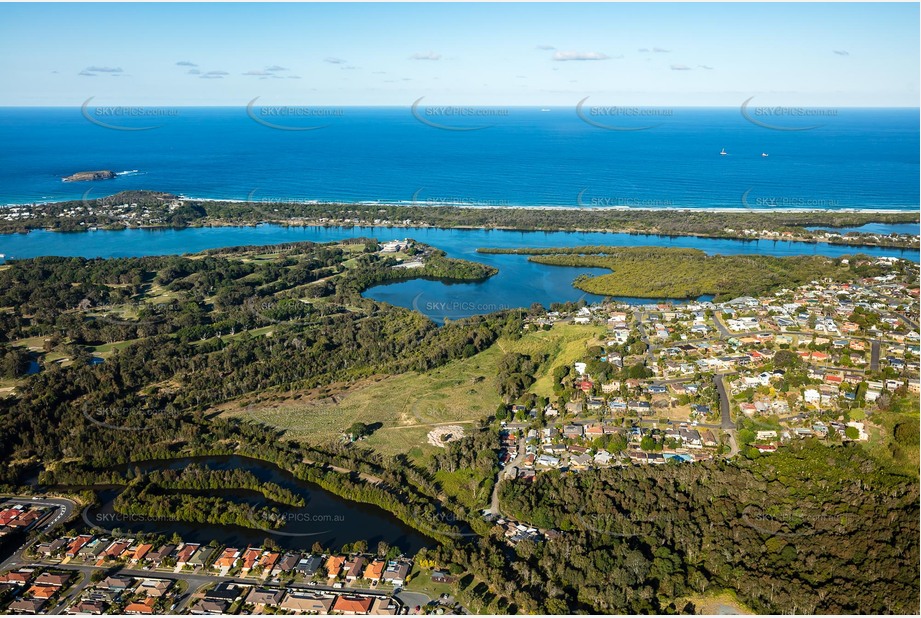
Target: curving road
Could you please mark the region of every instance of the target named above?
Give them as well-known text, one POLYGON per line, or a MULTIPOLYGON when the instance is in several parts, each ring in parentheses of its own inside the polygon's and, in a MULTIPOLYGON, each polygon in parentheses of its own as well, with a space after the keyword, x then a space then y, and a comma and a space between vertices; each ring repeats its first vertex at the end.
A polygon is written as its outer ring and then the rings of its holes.
POLYGON ((36 542, 37 536, 34 531, 40 529, 46 532, 67 521, 73 516, 77 505, 74 501, 62 498, 44 498, 34 499, 30 497, 5 495, 0 497, 4 499, 5 504, 22 504, 57 507, 50 514, 45 516, 29 534, 28 540, 11 554, 0 562, 0 571, 8 570, 28 561, 23 558, 23 553, 36 542))

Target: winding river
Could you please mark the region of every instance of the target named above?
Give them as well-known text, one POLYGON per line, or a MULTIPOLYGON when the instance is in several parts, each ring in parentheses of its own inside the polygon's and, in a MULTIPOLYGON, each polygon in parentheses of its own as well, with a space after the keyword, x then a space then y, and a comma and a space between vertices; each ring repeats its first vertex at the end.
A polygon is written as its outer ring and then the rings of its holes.
POLYGON ((213 469, 241 469, 253 473, 260 481, 275 483, 304 497, 307 505, 297 508, 268 502, 259 492, 244 490, 209 490, 205 493, 255 507, 274 506, 285 515, 286 525, 277 531, 265 528, 190 523, 116 514, 113 504, 121 489, 114 487, 96 488, 102 505, 84 511, 84 523, 98 531, 110 532, 116 529, 123 531, 157 533, 169 536, 176 533, 186 542, 208 543, 213 540, 232 546, 263 545, 268 538, 286 549, 310 549, 316 541, 326 548, 337 549, 363 539, 373 551, 381 540, 410 554, 435 543, 381 508, 341 498, 315 485, 301 480, 270 463, 241 456, 210 456, 139 462, 118 466, 116 470, 136 469, 145 472, 160 469, 180 470, 192 464, 213 469))

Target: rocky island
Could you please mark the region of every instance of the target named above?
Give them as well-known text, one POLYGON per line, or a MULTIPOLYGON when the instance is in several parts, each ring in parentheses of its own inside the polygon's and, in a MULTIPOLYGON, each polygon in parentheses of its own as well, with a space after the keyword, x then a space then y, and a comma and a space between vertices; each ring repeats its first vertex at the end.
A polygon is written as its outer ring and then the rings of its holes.
POLYGON ((62 178, 63 182, 86 181, 90 181, 112 179, 118 175, 114 172, 109 170, 100 170, 98 171, 88 171, 78 172, 62 178))

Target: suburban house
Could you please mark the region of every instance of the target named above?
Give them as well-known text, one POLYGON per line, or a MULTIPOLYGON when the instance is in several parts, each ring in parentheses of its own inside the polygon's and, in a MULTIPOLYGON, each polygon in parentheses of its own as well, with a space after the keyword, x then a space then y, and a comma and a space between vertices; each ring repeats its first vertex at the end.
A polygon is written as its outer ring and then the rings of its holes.
POLYGON ((155 613, 154 610, 157 599, 153 597, 148 597, 140 602, 134 602, 127 605, 124 610, 124 614, 135 615, 151 615, 155 613))
POLYGON ((327 570, 329 579, 333 579, 338 578, 346 561, 346 558, 341 556, 330 556, 327 560, 325 566, 327 570))
POLYGON ((284 611, 296 614, 329 614, 336 597, 332 595, 297 593, 288 592, 284 597, 279 606, 284 611))
POLYGON ((341 595, 336 598, 333 604, 333 611, 348 615, 367 614, 369 613, 372 605, 373 599, 369 597, 345 595, 341 595))
POLYGON ((312 577, 320 568, 323 564, 322 556, 312 555, 301 558, 297 563, 296 570, 308 577, 312 577))
POLYGON ((381 580, 387 563, 382 560, 374 560, 366 567, 363 574, 363 578, 376 584, 381 580))
POLYGON ((410 563, 399 561, 390 561, 387 566, 383 574, 383 579, 386 583, 390 583, 396 586, 403 586, 410 569, 410 563))
POLYGON ((213 568, 219 570, 222 576, 226 575, 236 564, 241 552, 235 548, 226 548, 219 558, 213 563, 213 568))
POLYGON ((284 591, 273 589, 258 588, 254 587, 246 598, 246 603, 254 606, 259 609, 265 608, 267 606, 274 607, 278 605, 284 597, 284 591))
POLYGON ((136 592, 145 594, 149 597, 159 598, 165 595, 173 585, 172 580, 166 579, 144 579, 139 585, 136 592))
POLYGON ((289 553, 282 556, 270 573, 273 577, 283 573, 293 571, 297 566, 301 557, 299 554, 293 554, 289 553))
POLYGON ((345 563, 346 576, 345 577, 347 582, 352 582, 362 577, 364 566, 366 562, 365 558, 362 556, 356 556, 355 558, 345 563))
POLYGON ((129 562, 137 563, 144 559, 150 552, 153 548, 153 544, 140 544, 134 551, 132 556, 129 562))

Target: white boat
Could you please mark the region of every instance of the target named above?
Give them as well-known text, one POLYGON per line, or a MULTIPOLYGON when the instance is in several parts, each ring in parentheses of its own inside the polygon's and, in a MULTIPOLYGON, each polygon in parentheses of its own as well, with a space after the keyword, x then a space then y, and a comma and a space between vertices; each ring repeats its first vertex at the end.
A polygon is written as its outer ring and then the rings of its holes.
POLYGON ((552 111, 548 108, 543 108, 539 111, 544 112, 549 112, 552 111))
POLYGON ((770 156, 766 153, 762 153, 761 156, 766 158, 766 157, 770 156))
POLYGON ((719 154, 722 156, 726 156, 728 154, 725 150, 725 148, 723 148, 719 154))

